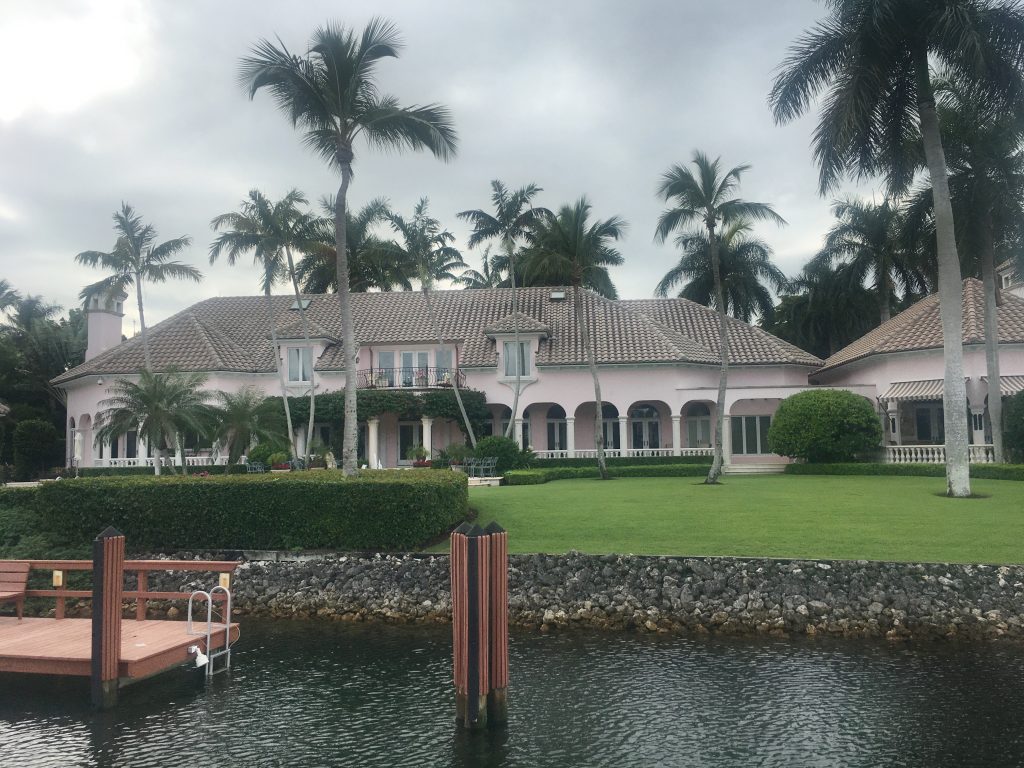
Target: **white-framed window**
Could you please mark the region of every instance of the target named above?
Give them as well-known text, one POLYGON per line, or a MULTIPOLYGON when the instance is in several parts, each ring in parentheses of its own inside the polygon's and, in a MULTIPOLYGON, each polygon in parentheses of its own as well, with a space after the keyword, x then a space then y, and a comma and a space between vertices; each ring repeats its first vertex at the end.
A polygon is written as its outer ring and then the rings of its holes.
POLYGON ((515 341, 506 341, 503 346, 504 370, 504 377, 511 378, 518 376, 529 377, 531 369, 530 362, 530 342, 519 341, 519 355, 515 354, 515 341))
POLYGON ((1012 283, 1012 279, 1010 273, 1005 273, 1000 276, 1001 282, 1001 288, 1006 289, 1010 288, 1012 283))
POLYGON ((768 432, 772 416, 762 415, 760 416, 735 416, 731 417, 732 451, 733 455, 757 455, 770 453, 768 446, 768 432))
POLYGON ((294 383, 309 383, 312 379, 312 350, 308 347, 290 347, 288 350, 288 381, 294 383))
POLYGON ((440 348, 435 351, 435 366, 437 370, 437 377, 438 381, 442 381, 446 374, 450 374, 452 370, 453 359, 452 350, 445 348, 440 348))

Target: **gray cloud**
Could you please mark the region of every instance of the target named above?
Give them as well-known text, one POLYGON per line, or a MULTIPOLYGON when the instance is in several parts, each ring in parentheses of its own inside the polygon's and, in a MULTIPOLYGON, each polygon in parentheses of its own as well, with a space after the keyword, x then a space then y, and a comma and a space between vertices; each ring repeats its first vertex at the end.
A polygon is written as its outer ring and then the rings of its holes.
POLYGON ((651 239, 661 205, 653 193, 660 174, 699 147, 731 164, 753 163, 741 190, 748 199, 771 202, 790 223, 786 229, 765 226, 758 232, 774 246, 778 264, 794 274, 817 247, 830 221, 828 201, 819 198, 809 148, 813 117, 785 127, 775 126, 765 103, 773 72, 791 41, 820 15, 821 8, 804 0, 663 3, 645 2, 500 2, 257 3, 236 1, 215 3, 141 4, 147 36, 132 86, 100 94, 66 115, 30 111, 0 126, 0 273, 23 291, 42 294, 67 306, 98 273, 73 265, 72 256, 82 249, 107 249, 114 242, 109 217, 123 199, 132 203, 166 238, 189 233, 196 242, 186 257, 208 275, 202 285, 151 286, 147 314, 154 322, 203 297, 256 292, 255 270, 206 265, 210 218, 234 208, 252 186, 274 197, 295 186, 313 199, 336 190, 337 178, 301 145, 299 137, 265 94, 250 102, 235 83, 238 60, 259 37, 278 35, 293 50, 303 50, 313 27, 331 18, 359 27, 373 14, 385 15, 401 27, 407 46, 400 59, 380 65, 379 83, 407 103, 437 101, 451 106, 460 136, 459 158, 446 165, 427 155, 385 155, 360 146, 350 198, 354 205, 382 195, 403 212, 427 194, 433 212, 464 241, 466 230, 454 213, 469 207, 488 207, 489 181, 497 177, 514 186, 534 181, 546 189, 541 202, 551 208, 586 193, 599 217, 622 215, 631 226, 622 250, 628 262, 613 275, 623 297, 645 297, 676 258, 670 245, 655 245, 651 239))

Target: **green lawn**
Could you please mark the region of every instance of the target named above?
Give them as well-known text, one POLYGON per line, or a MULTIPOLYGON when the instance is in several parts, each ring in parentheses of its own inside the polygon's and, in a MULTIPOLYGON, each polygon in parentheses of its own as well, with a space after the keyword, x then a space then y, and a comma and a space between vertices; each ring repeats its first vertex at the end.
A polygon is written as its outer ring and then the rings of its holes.
MULTIPOLYGON (((593 553, 760 556, 883 560, 1024 563, 1024 482, 973 480, 972 491, 986 498, 950 499, 940 496, 945 484, 942 478, 778 476, 729 478, 719 486, 705 486, 694 478, 638 478, 609 480, 563 480, 541 485, 470 489, 470 501, 482 525, 494 519, 508 530, 512 552, 562 552, 572 549, 593 553)), ((445 551, 446 542, 435 549, 445 551)))

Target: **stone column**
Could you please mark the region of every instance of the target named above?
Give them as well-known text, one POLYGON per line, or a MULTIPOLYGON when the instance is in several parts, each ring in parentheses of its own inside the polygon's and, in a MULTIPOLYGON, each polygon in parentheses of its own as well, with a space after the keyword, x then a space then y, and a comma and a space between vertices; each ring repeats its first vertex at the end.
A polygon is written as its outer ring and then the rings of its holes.
POLYGON ((380 462, 378 453, 379 447, 379 443, 378 439, 379 433, 379 418, 368 418, 367 459, 371 469, 376 469, 380 462))
POLYGON ((732 445, 731 442, 731 416, 725 415, 723 419, 723 433, 722 437, 723 455, 723 465, 727 465, 731 464, 732 445))
POLYGON ((523 429, 523 418, 515 418, 515 440, 521 449, 525 449, 523 429))
POLYGON ((566 422, 566 448, 568 457, 573 458, 575 457, 575 418, 567 416, 565 420, 566 422))
POLYGON ((672 421, 672 440, 673 456, 681 456, 681 415, 677 414, 671 415, 672 421))
POLYGON ((620 415, 618 419, 619 423, 620 437, 620 456, 628 456, 627 448, 629 447, 629 421, 628 416, 624 416, 620 415))
POLYGON ((430 459, 432 455, 432 430, 433 418, 431 417, 423 416, 421 420, 422 424, 422 444, 428 453, 427 458, 430 459))

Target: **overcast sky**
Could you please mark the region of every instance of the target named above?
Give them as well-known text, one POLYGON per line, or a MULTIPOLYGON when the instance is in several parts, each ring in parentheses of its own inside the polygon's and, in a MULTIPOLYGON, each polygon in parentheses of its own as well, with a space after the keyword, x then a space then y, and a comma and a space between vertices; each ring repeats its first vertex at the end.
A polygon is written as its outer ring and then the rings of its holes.
MULTIPOLYGON (((732 165, 752 163, 741 188, 744 198, 772 203, 790 225, 759 227, 785 273, 794 275, 818 247, 830 221, 829 200, 818 197, 809 144, 815 115, 783 127, 774 125, 766 101, 774 71, 792 40, 824 13, 822 5, 808 0, 739 0, 664 2, 344 2, 80 0, 0 1, 0 175, 0 275, 21 290, 72 307, 81 288, 102 274, 73 263, 74 254, 87 249, 110 250, 114 241, 110 216, 123 200, 133 205, 164 239, 187 234, 195 241, 183 258, 204 270, 203 283, 149 286, 146 318, 153 323, 204 297, 258 292, 255 268, 207 265, 211 217, 232 210, 254 186, 275 199, 294 186, 313 199, 337 189, 337 177, 301 145, 299 135, 262 92, 252 103, 236 84, 238 61, 259 38, 278 36, 290 49, 302 51, 315 27, 329 18, 359 28, 375 13, 395 21, 407 44, 400 57, 379 66, 378 83, 406 104, 440 102, 452 110, 460 142, 458 157, 447 165, 426 154, 383 155, 362 145, 356 147, 356 175, 348 197, 354 206, 384 195, 398 212, 409 213, 418 197, 429 196, 432 212, 465 243, 466 229, 454 214, 467 208, 489 208, 489 180, 501 179, 514 188, 532 181, 545 188, 539 203, 552 208, 586 194, 597 217, 624 216, 630 227, 621 248, 627 262, 612 274, 623 298, 645 298, 677 257, 670 244, 656 245, 651 237, 662 206, 654 193, 660 175, 673 163, 687 161, 696 147, 732 165)), ((478 267, 479 254, 463 250, 466 261, 478 267)), ((130 308, 125 331, 130 334, 135 312, 130 308)))

